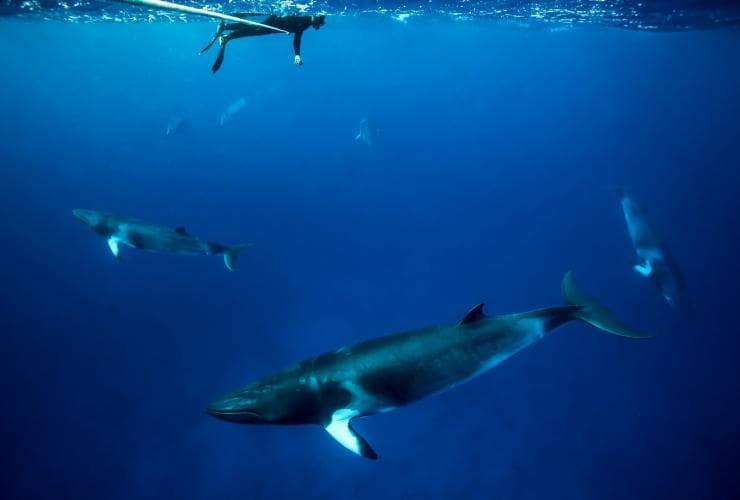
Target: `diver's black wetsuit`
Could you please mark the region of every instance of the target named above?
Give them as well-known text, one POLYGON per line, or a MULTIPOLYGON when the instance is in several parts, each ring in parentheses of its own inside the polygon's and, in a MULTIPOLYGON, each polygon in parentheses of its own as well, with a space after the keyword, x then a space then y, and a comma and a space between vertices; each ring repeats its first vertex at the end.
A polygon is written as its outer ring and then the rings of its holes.
MULTIPOLYGON (((202 53, 209 49, 215 41, 219 41, 220 49, 212 68, 213 73, 217 72, 223 63, 225 47, 228 42, 239 38, 275 34, 279 32, 258 26, 236 23, 225 23, 221 21, 213 39, 201 52, 202 53), (224 34, 227 30, 229 33, 224 34)), ((284 30, 294 35, 293 42, 295 57, 295 63, 301 65, 302 61, 300 52, 302 35, 305 30, 312 26, 318 30, 324 23, 325 16, 282 16, 270 15, 260 23, 284 30)), ((245 18, 259 15, 247 13, 236 13, 232 16, 245 18)))

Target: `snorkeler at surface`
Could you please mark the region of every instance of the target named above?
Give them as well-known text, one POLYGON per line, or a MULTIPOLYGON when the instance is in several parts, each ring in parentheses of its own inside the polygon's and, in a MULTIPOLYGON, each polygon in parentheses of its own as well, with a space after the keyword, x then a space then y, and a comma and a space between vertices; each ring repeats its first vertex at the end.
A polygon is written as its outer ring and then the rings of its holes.
MULTIPOLYGON (((302 66, 303 62, 300 53, 302 33, 311 26, 317 30, 325 23, 325 15, 309 16, 282 16, 270 15, 261 23, 263 24, 284 30, 294 35, 293 42, 295 57, 295 64, 302 66)), ((218 39, 220 49, 212 68, 213 73, 217 72, 223 63, 225 47, 228 42, 234 39, 245 37, 267 35, 277 32, 259 26, 247 25, 235 23, 227 23, 221 21, 212 40, 201 52, 202 53, 209 49, 218 39)), ((246 13, 234 13, 234 17, 244 18, 258 16, 262 14, 246 13)))

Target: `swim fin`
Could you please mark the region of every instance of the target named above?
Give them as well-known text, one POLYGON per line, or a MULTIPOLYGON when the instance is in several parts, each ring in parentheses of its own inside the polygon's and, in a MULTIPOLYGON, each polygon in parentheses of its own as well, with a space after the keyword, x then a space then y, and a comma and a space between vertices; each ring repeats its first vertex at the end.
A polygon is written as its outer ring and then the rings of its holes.
POLYGON ((215 74, 220 68, 223 62, 225 50, 226 42, 223 36, 219 36, 219 52, 216 59, 213 64, 212 68, 212 72, 215 74))
POLYGON ((220 21, 215 34, 214 35, 212 39, 200 52, 200 54, 202 54, 209 49, 216 42, 223 32, 225 25, 224 21, 220 21))

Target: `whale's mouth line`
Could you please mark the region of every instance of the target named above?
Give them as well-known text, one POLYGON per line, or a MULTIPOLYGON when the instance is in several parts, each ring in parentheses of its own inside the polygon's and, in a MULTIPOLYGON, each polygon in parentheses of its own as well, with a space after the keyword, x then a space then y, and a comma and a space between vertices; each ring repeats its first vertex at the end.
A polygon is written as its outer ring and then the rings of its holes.
POLYGON ((263 419, 263 416, 257 412, 249 410, 233 409, 221 409, 210 407, 206 407, 206 413, 213 416, 218 417, 251 417, 257 419, 263 419))
POLYGON ((75 217, 82 222, 86 224, 88 223, 86 219, 86 214, 80 210, 76 209, 72 211, 72 212, 75 217))

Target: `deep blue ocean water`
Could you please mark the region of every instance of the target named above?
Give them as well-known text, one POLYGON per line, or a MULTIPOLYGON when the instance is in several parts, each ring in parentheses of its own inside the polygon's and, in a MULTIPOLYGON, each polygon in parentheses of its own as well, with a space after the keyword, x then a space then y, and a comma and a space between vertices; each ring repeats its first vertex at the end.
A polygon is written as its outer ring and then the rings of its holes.
POLYGON ((645 31, 594 25, 537 25, 421 16, 404 23, 383 17, 328 17, 326 27, 303 36, 304 67, 293 66, 290 38, 278 36, 232 42, 220 73, 210 74, 214 51, 196 55, 213 33, 214 23, 83 23, 9 17, 0 23, 0 388, 1 498, 148 499, 325 499, 493 498, 510 499, 738 498, 739 398, 737 307, 740 139, 740 35, 737 30, 645 31), (408 407, 355 423, 381 456, 375 463, 350 454, 318 427, 239 426, 212 419, 203 410, 212 399, 303 358, 395 331, 456 321, 482 300, 492 315, 560 304, 560 278, 571 268, 586 287, 630 322, 660 335, 644 342, 615 337, 572 323, 468 384, 408 407), (233 274, 218 259, 159 255, 127 249, 118 264, 103 241, 71 215, 72 208, 99 209, 170 225, 228 244, 252 242, 233 274), (688 325, 632 267, 635 261, 614 187, 627 186, 668 242, 685 273, 697 318, 688 325), (379 133, 372 148, 354 141, 361 120, 369 116, 379 133), (240 97, 247 105, 221 127, 221 112, 240 97), (186 119, 186 128, 166 137, 167 122, 175 116, 186 119))

